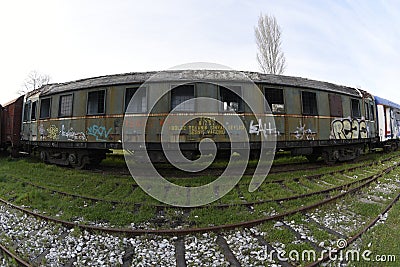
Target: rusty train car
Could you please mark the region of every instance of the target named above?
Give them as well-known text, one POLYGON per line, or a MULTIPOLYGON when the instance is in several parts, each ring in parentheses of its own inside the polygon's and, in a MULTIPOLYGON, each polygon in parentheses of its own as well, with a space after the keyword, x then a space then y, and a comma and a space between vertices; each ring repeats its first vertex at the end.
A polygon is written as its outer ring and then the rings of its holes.
POLYGON ((0 117, 1 120, 0 125, 0 147, 3 151, 8 149, 12 156, 18 156, 20 151, 21 145, 21 135, 22 117, 22 113, 24 97, 22 96, 18 98, 5 104, 3 108, 1 108, 0 117))
POLYGON ((3 144, 3 137, 2 137, 3 135, 2 131, 3 131, 2 129, 3 119, 2 115, 3 109, 2 105, 0 105, 0 151, 4 149, 3 144))
MULTIPOLYGON (((159 80, 145 85, 143 91, 138 89, 156 72, 118 74, 85 79, 61 84, 50 84, 26 95, 21 101, 21 125, 17 143, 13 142, 12 146, 29 152, 38 151, 43 161, 62 165, 69 165, 79 168, 89 164, 98 164, 110 150, 122 148, 122 129, 125 112, 133 95, 141 93, 132 104, 134 113, 145 113, 156 96, 162 94, 147 121, 145 137, 147 150, 151 159, 156 162, 166 161, 160 142, 162 126, 166 116, 173 109, 187 100, 199 97, 209 97, 219 100, 224 105, 207 107, 207 113, 224 118, 230 111, 239 114, 245 127, 230 125, 238 135, 247 135, 250 142, 251 155, 256 157, 259 152, 259 141, 261 136, 275 135, 277 149, 289 151, 294 155, 305 155, 311 162, 322 156, 327 164, 353 159, 359 156, 366 146, 396 149, 398 136, 394 134, 398 129, 400 116, 396 115, 400 108, 389 101, 376 102, 375 97, 363 90, 304 78, 248 72, 241 72, 255 84, 265 98, 266 102, 261 101, 249 93, 243 81, 232 79, 231 71, 213 70, 164 71, 159 80), (275 126, 255 120, 242 98, 244 95, 256 104, 258 111, 268 113, 263 105, 267 104, 275 121, 275 126), (388 127, 393 130, 388 134, 388 127)), ((199 142, 206 137, 215 141, 219 155, 228 156, 232 152, 229 145, 229 138, 223 126, 212 120, 194 120, 185 127, 177 126, 181 123, 177 117, 176 133, 170 142, 178 142, 183 153, 188 158, 195 158, 199 152, 199 142)), ((199 107, 188 105, 180 112, 193 113, 199 107)), ((142 134, 132 130, 130 141, 134 143, 136 138, 142 134)))

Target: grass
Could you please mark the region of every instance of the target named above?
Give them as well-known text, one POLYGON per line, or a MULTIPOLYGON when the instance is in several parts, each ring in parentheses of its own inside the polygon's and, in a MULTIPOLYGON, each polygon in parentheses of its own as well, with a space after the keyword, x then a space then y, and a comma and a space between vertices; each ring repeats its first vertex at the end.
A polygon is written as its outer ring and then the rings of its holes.
POLYGON ((249 217, 249 212, 247 208, 242 206, 235 206, 228 209, 218 209, 214 207, 207 207, 199 209, 191 210, 188 220, 190 224, 194 224, 198 227, 202 227, 213 226, 228 224, 234 223, 240 221, 246 221, 252 218, 251 214, 249 217))
MULTIPOLYGON (((350 264, 358 264, 364 266, 399 266, 400 258, 400 244, 396 241, 400 240, 400 202, 397 202, 388 213, 387 220, 382 223, 378 223, 364 234, 361 239, 361 244, 356 247, 361 253, 368 250, 372 253, 369 256, 370 261, 361 260, 361 262, 353 262, 350 264), (385 258, 385 261, 381 262, 379 261, 385 258)), ((369 218, 369 220, 376 217, 379 212, 383 209, 383 207, 375 204, 370 205, 362 204, 354 207, 359 212, 363 214, 369 218)), ((396 179, 400 174, 400 170, 398 168, 380 180, 382 184, 386 183, 390 183, 392 179, 396 179)), ((385 198, 390 198, 385 202, 388 203, 400 192, 398 191, 390 194, 385 194, 385 198)), ((376 195, 380 195, 380 192, 372 192, 376 195)))
MULTIPOLYGON (((365 234, 362 240, 361 251, 368 249, 372 251, 371 259, 377 255, 382 255, 388 259, 393 260, 393 255, 397 256, 397 262, 361 262, 351 262, 349 266, 399 266, 400 256, 400 246, 396 240, 400 240, 400 226, 400 203, 397 203, 389 215, 389 219, 383 224, 379 224, 365 234)), ((325 213, 331 214, 336 211, 348 215, 354 214, 359 222, 367 222, 378 215, 386 204, 363 203, 359 201, 359 194, 347 196, 340 200, 340 203, 346 203, 345 207, 337 206, 339 202, 321 207, 318 213, 325 213)), ((262 225, 261 228, 265 235, 266 240, 271 244, 279 242, 286 244, 285 251, 295 250, 300 252, 309 249, 314 249, 309 244, 296 239, 293 233, 283 227, 274 227, 274 222, 267 222, 262 225)), ((332 235, 321 229, 315 224, 309 221, 302 215, 298 213, 284 219, 287 221, 293 221, 306 227, 310 232, 318 244, 322 241, 325 246, 330 246, 337 241, 337 237, 332 235)), ((400 170, 398 169, 379 179, 378 183, 382 188, 386 183, 393 184, 393 179, 397 179, 400 175, 400 170)), ((349 230, 345 234, 352 237, 362 226, 354 227, 354 221, 350 219, 351 220, 340 222, 341 227, 348 227, 349 230)), ((303 206, 305 202, 305 198, 282 203, 283 210, 288 210, 295 206, 303 206)), ((361 191, 364 194, 372 194, 376 196, 381 196, 382 192, 374 190, 374 183, 372 186, 365 188, 361 191)), ((383 196, 387 203, 398 193, 392 192, 383 196)), ((348 175, 357 176, 359 180, 367 176, 359 172, 355 171, 348 175)), ((372 169, 377 172, 389 166, 389 163, 385 166, 376 166, 372 169)), ((318 201, 321 196, 315 196, 314 201, 318 201)), ((295 262, 301 265, 306 264, 306 262, 295 262)), ((338 179, 335 184, 340 184, 338 179)), ((340 192, 332 192, 332 194, 336 194, 340 192)))
MULTIPOLYGON (((34 159, 27 159, 13 160, 5 158, 0 158, 0 196, 20 205, 26 205, 53 216, 58 216, 62 219, 69 220, 82 219, 86 222, 106 222, 118 226, 125 226, 132 222, 139 223, 150 221, 156 217, 156 208, 152 205, 161 203, 147 195, 144 191, 137 186, 132 178, 128 176, 105 174, 87 171, 82 171, 43 164, 34 159), (48 190, 43 190, 27 184, 23 181, 30 182, 48 188, 86 196, 115 201, 133 203, 114 205, 108 202, 94 202, 72 197, 55 194, 48 190), (134 203, 141 203, 136 207, 134 203)), ((318 179, 312 180, 301 178, 300 184, 292 180, 305 175, 323 173, 336 169, 343 169, 342 165, 315 170, 269 175, 265 181, 256 192, 248 193, 248 186, 252 177, 244 176, 239 182, 237 187, 215 203, 226 204, 241 203, 245 201, 258 201, 284 197, 296 194, 301 194, 330 187, 322 183, 318 184, 318 179), (284 179, 285 186, 275 183, 268 183, 269 179, 284 179)), ((207 207, 191 211, 187 218, 181 219, 192 226, 203 226, 232 223, 268 216, 271 211, 280 212, 290 210, 313 203, 322 199, 322 195, 285 202, 281 206, 273 202, 255 205, 252 210, 243 206, 236 206, 226 209, 219 209, 212 207, 207 207)), ((170 181, 179 185, 196 186, 216 180, 212 175, 187 179, 171 178, 170 181)), ((122 154, 117 153, 107 157, 105 164, 113 164, 121 160, 122 154)), ((172 221, 177 220, 176 209, 165 209, 166 218, 172 221)), ((292 161, 284 156, 277 159, 278 162, 292 161)), ((347 183, 346 179, 341 180, 335 179, 333 184, 347 183)), ((322 179, 332 183, 332 176, 327 176, 322 179)), ((214 166, 225 164, 224 162, 215 162, 214 166)), ((379 156, 373 155, 371 160, 379 159, 379 156)), ((348 166, 357 166, 362 163, 355 163, 348 166)), ((255 166, 257 162, 253 161, 249 163, 255 166)), ((297 162, 302 158, 295 158, 297 162)), ((358 174, 357 169, 354 174, 358 174)))
MULTIPOLYGON (((137 186, 132 178, 126 176, 110 175, 80 171, 48 165, 28 160, 15 160, 0 159, 0 196, 12 201, 18 205, 26 205, 53 216, 72 221, 82 219, 84 223, 93 222, 105 222, 120 227, 126 227, 133 223, 137 226, 144 227, 165 228, 174 227, 179 224, 185 227, 203 227, 230 224, 269 216, 274 213, 286 212, 322 200, 327 195, 318 195, 280 203, 270 202, 249 208, 239 205, 224 209, 213 207, 206 207, 191 210, 187 212, 180 209, 168 208, 162 210, 162 214, 152 205, 160 203, 151 198, 137 186), (22 182, 27 181, 40 185, 72 193, 112 200, 125 201, 145 204, 138 206, 131 204, 113 204, 106 202, 94 202, 51 193, 51 191, 38 189, 22 182), (163 223, 158 224, 157 219, 163 223)), ((240 203, 244 201, 258 201, 317 191, 357 180, 340 175, 327 175, 314 180, 303 178, 304 175, 326 173, 333 170, 343 169, 345 166, 332 166, 314 170, 280 174, 271 174, 256 192, 251 193, 247 190, 251 177, 245 176, 239 181, 238 186, 218 201, 218 203, 240 203), (269 179, 284 179, 284 187, 277 183, 268 183, 269 179), (300 184, 292 180, 299 177, 300 184), (332 184, 328 185, 319 180, 332 184)), ((400 204, 398 203, 390 213, 387 222, 376 226, 363 236, 361 248, 373 250, 373 255, 391 254, 400 256, 400 246, 396 240, 400 240, 400 204)), ((274 227, 275 221, 270 221, 258 226, 265 233, 264 237, 269 244, 285 243, 285 251, 295 250, 300 252, 314 249, 309 243, 297 239, 292 231, 284 227, 274 227)), ((377 215, 383 205, 360 203, 356 194, 341 199, 339 203, 345 203, 361 219, 367 221, 377 215)), ((293 221, 297 224, 305 225, 315 239, 328 245, 338 239, 312 223, 306 223, 304 215, 298 213, 284 219, 287 221, 293 221)), ((215 180, 212 175, 187 179, 172 178, 169 180, 179 185, 196 186, 215 180)), ((371 174, 363 174, 361 168, 345 174, 349 176, 357 176, 359 180, 371 174)), ((400 174, 397 170, 379 180, 383 183, 391 182, 392 177, 400 174)), ((363 262, 360 266, 399 266, 394 263, 387 265, 363 262)), ((119 160, 120 155, 108 157, 105 164, 112 164, 119 160)), ((377 173, 386 167, 377 165, 370 168, 377 173)), ((320 209, 332 213, 332 205, 327 205, 320 209)), ((360 166, 361 162, 346 165, 346 167, 360 166)), ((370 161, 381 159, 380 155, 371 157, 370 161)), ((381 192, 374 192, 377 196, 389 197, 381 192)), ((352 229, 347 235, 353 235, 357 229, 352 229)), ((281 157, 279 161, 284 163, 285 157, 281 157)), ((369 192, 367 187, 361 192, 369 192)), ((331 192, 331 196, 340 192, 331 192)), ((295 264, 306 264, 300 261, 295 264)), ((80 233, 77 228, 76 235, 80 233)), ((395 194, 389 194, 390 198, 395 194)))
POLYGON ((260 230, 264 232, 265 234, 264 238, 269 242, 272 243, 277 242, 286 244, 294 242, 296 240, 296 236, 292 232, 285 228, 281 227, 274 227, 275 222, 268 222, 261 225, 260 230))
POLYGON ((360 248, 360 251, 370 250, 372 253, 370 257, 371 260, 375 260, 368 262, 364 261, 357 264, 362 264, 362 266, 391 266, 395 267, 399 266, 400 258, 400 243, 397 241, 400 240, 400 203, 397 203, 388 214, 388 219, 382 224, 377 225, 370 230, 362 236, 362 243, 360 248), (375 261, 378 255, 382 259, 384 255, 389 261, 389 255, 395 255, 394 261, 379 262, 375 261))

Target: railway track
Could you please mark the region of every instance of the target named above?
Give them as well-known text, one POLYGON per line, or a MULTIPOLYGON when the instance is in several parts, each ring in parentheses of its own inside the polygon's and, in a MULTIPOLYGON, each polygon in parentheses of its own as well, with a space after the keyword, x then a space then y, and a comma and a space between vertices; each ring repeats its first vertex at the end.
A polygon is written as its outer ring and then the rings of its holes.
MULTIPOLYGON (((58 261, 67 266, 71 266, 75 262, 79 264, 89 263, 90 259, 95 259, 94 265, 111 264, 119 264, 123 266, 134 266, 142 262, 155 265, 173 265, 182 266, 204 264, 204 258, 208 259, 218 266, 248 266, 265 263, 288 266, 304 263, 294 261, 288 262, 280 260, 276 255, 270 255, 265 251, 278 250, 290 246, 290 243, 285 244, 274 239, 269 230, 285 229, 299 240, 318 251, 332 245, 331 242, 319 240, 313 236, 308 228, 312 225, 331 237, 331 241, 335 239, 345 239, 348 245, 355 241, 368 229, 380 221, 399 198, 397 181, 387 176, 398 167, 399 163, 388 159, 376 173, 364 177, 353 186, 328 196, 320 201, 296 208, 286 209, 286 203, 290 203, 290 199, 278 201, 286 211, 256 219, 236 223, 193 228, 155 229, 130 229, 112 228, 107 226, 83 224, 78 221, 65 221, 53 218, 15 205, 3 199, 2 214, 11 214, 7 220, 2 217, 2 222, 6 221, 10 226, 3 230, 9 234, 16 228, 24 228, 28 229, 21 236, 13 237, 5 246, 17 248, 13 250, 23 255, 24 260, 33 266, 43 264, 50 266, 58 261), (342 198, 349 199, 356 198, 356 200, 371 197, 377 189, 384 187, 387 192, 393 199, 383 199, 379 205, 385 206, 373 219, 353 214, 355 229, 345 232, 347 228, 341 229, 333 229, 332 224, 324 222, 325 214, 333 213, 338 214, 349 210, 345 208, 337 210, 342 205, 335 201, 342 198), (36 248, 31 236, 33 232, 37 233, 35 239, 47 239, 46 246, 38 244, 36 248), (106 247, 98 248, 106 240, 106 247), (30 249, 25 248, 25 244, 32 244, 30 249), (25 221, 32 221, 27 227, 25 221), (354 235, 346 236, 354 230, 354 235), (12 213, 19 213, 14 218, 12 213), (54 242, 59 245, 53 247, 54 242)), ((319 261, 309 265, 315 266, 319 261)), ((344 224, 349 223, 343 220, 344 224)))
MULTIPOLYGON (((321 162, 317 163, 306 163, 298 163, 282 164, 276 165, 271 167, 270 173, 286 173, 296 171, 300 171, 315 170, 325 165, 321 162)), ((118 168, 107 166, 101 166, 101 165, 94 168, 82 171, 99 173, 108 174, 115 174, 129 176, 131 175, 127 167, 118 168)), ((160 166, 156 167, 157 171, 164 177, 169 178, 187 178, 188 176, 187 172, 178 169, 173 167, 167 166, 160 166)), ((226 166, 221 167, 210 167, 203 171, 191 173, 191 178, 195 177, 210 176, 218 176, 222 174, 226 166)), ((244 175, 251 175, 255 172, 255 167, 250 166, 245 171, 244 175)))
MULTIPOLYGON (((315 195, 324 194, 344 189, 356 184, 370 179, 372 175, 366 177, 354 180, 353 177, 347 178, 348 182, 339 184, 335 187, 332 183, 330 187, 321 190, 279 198, 265 199, 254 201, 250 201, 218 204, 209 205, 215 208, 228 208, 234 206, 251 206, 258 205, 270 202, 278 202, 299 199, 315 195)), ((137 206, 142 206, 146 204, 142 203, 95 197, 62 191, 30 182, 23 179, 13 178, 15 180, 30 186, 64 196, 96 202, 105 202, 113 204, 127 204, 137 206)), ((305 176, 292 178, 289 181, 299 182, 302 179, 311 180, 315 180, 327 175, 333 175, 338 173, 343 174, 354 171, 358 169, 369 168, 378 162, 370 162, 372 163, 363 164, 358 166, 342 168, 344 169, 330 171, 323 174, 313 174, 305 176)), ((265 183, 275 183, 282 184, 288 181, 287 179, 273 179, 271 180, 266 180, 265 183)), ((153 204, 157 208, 174 208, 173 206, 158 204, 153 204)), ((397 156, 391 156, 391 157, 381 160, 381 162, 386 162, 396 157, 397 156)), ((138 186, 132 183, 131 187, 136 187, 138 186)), ((178 209, 182 207, 174 207, 178 209)))
MULTIPOLYGON (((373 175, 370 176, 351 181, 337 186, 333 186, 329 188, 321 190, 303 194, 279 198, 261 200, 249 202, 244 202, 228 204, 222 204, 208 205, 216 208, 227 208, 235 206, 251 206, 258 205, 270 202, 278 202, 299 199, 309 197, 314 195, 325 194, 329 193, 333 191, 338 191, 349 187, 355 184, 363 182, 373 178, 373 175)), ((30 182, 16 179, 24 184, 41 189, 65 196, 87 200, 97 202, 107 202, 113 204, 129 204, 137 206, 142 206, 146 204, 140 203, 100 198, 93 197, 70 193, 53 189, 30 182)), ((372 163, 366 165, 355 167, 347 168, 339 171, 333 171, 326 174, 331 175, 337 173, 343 173, 366 167, 370 167, 374 164, 372 163)), ((189 208, 183 207, 178 207, 160 204, 156 204, 152 206, 154 206, 157 208, 169 208, 188 209, 205 208, 203 207, 193 207, 189 208)), ((319 178, 323 176, 321 173, 317 175, 312 175, 304 177, 291 179, 297 183, 300 179, 306 179, 310 180, 319 178)), ((273 180, 266 183, 284 183, 286 180, 273 180)))
MULTIPOLYGON (((280 163, 272 165, 269 173, 271 174, 288 173, 296 171, 305 171, 316 170, 327 166, 323 161, 312 162, 304 161, 299 160, 299 161, 288 163, 280 163)), ((154 166, 161 175, 166 178, 188 178, 187 172, 179 170, 173 166, 166 164, 155 164, 154 166)), ((124 165, 117 167, 110 166, 106 165, 99 165, 97 167, 83 171, 90 172, 100 173, 107 174, 116 174, 120 175, 131 176, 128 168, 124 165)), ((227 165, 222 163, 221 161, 220 165, 212 165, 203 171, 190 173, 190 178, 196 177, 209 176, 220 176, 224 171, 227 165)), ((256 168, 256 163, 252 162, 246 169, 244 175, 253 175, 256 168)), ((355 163, 364 161, 371 157, 369 154, 361 156, 353 161, 355 163)), ((342 166, 348 163, 338 163, 334 166, 342 166)))

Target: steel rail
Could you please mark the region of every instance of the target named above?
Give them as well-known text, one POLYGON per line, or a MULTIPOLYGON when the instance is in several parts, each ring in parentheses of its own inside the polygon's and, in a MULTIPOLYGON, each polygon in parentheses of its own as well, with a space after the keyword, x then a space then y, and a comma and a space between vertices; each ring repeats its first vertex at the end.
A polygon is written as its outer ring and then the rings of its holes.
MULTIPOLYGON (((275 199, 268 199, 262 200, 243 203, 244 202, 224 204, 208 205, 205 207, 222 208, 227 208, 237 206, 251 206, 274 202, 293 200, 331 192, 343 189, 371 178, 373 175, 364 178, 348 183, 325 189, 308 193, 286 197, 275 199)), ((25 184, 44 190, 50 191, 54 193, 69 197, 78 198, 95 202, 104 202, 113 204, 117 204, 132 205, 139 207, 145 205, 144 203, 138 203, 127 201, 112 200, 100 198, 93 197, 61 191, 43 186, 21 179, 12 177, 14 179, 25 184)), ((304 177, 290 179, 290 181, 297 181, 301 179, 316 179, 321 177, 325 175, 331 175, 337 173, 342 173, 359 169, 365 167, 369 167, 375 164, 377 162, 373 162, 368 164, 359 166, 352 167, 344 169, 338 171, 334 171, 323 174, 312 175, 304 177)), ((203 207, 177 207, 168 205, 158 204, 150 204, 150 206, 158 208, 175 208, 184 209, 205 208, 203 207)), ((269 183, 281 182, 285 182, 285 180, 274 180, 269 183)), ((392 158, 385 160, 387 161, 395 157, 390 157, 392 158)))
POLYGON ((13 204, 5 200, 0 198, 0 202, 1 202, 13 208, 41 219, 52 222, 61 224, 68 228, 77 227, 82 230, 103 232, 113 234, 123 234, 129 236, 134 236, 147 234, 166 235, 175 236, 199 233, 212 232, 219 232, 225 230, 232 230, 238 228, 249 228, 264 223, 268 221, 277 220, 300 212, 304 212, 334 201, 347 195, 355 192, 367 186, 379 178, 388 173, 400 165, 400 162, 399 162, 375 175, 370 179, 358 186, 350 189, 346 191, 313 204, 279 214, 274 215, 252 220, 237 223, 222 225, 205 227, 180 229, 139 229, 117 228, 110 228, 85 224, 81 224, 62 220, 39 214, 24 208, 13 204))
MULTIPOLYGON (((400 193, 399 193, 378 216, 373 219, 361 230, 351 237, 346 240, 346 246, 342 247, 339 247, 333 251, 331 251, 331 255, 333 256, 338 254, 338 253, 346 248, 352 243, 359 238, 364 234, 380 220, 394 205, 400 198, 400 193)), ((330 257, 329 255, 325 255, 323 258, 309 264, 305 266, 307 267, 311 267, 318 266, 322 263, 327 261, 331 258, 330 257)))
POLYGON ((32 265, 28 263, 21 258, 19 256, 12 252, 4 246, 1 243, 0 245, 0 250, 7 254, 7 255, 13 259, 17 262, 19 266, 30 267, 32 267, 32 265))

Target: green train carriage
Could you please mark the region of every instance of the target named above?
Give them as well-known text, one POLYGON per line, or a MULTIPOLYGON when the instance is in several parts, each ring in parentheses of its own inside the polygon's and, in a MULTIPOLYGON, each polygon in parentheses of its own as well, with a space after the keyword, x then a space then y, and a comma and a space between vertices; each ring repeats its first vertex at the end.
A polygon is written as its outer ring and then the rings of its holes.
MULTIPOLYGON (((376 132, 374 98, 366 92, 352 88, 296 77, 270 75, 251 72, 242 72, 255 83, 268 102, 276 125, 272 127, 263 121, 257 121, 241 98, 246 96, 263 116, 268 117, 264 102, 252 95, 243 81, 233 80, 230 71, 202 70, 204 71, 174 71, 164 72, 159 80, 146 85, 139 102, 131 104, 140 118, 140 112, 145 112, 160 94, 164 94, 152 110, 147 122, 146 133, 138 133, 133 129, 128 141, 134 142, 141 134, 145 134, 147 150, 153 161, 166 161, 160 144, 161 128, 166 117, 174 107, 188 99, 199 97, 209 97, 223 101, 223 106, 206 107, 209 117, 218 116, 222 118, 229 112, 235 111, 241 117, 244 126, 230 126, 239 134, 247 135, 250 141, 252 156, 257 156, 260 136, 275 135, 278 149, 291 151, 293 155, 306 155, 311 161, 322 155, 327 163, 332 163, 338 160, 347 160, 357 157, 365 145, 376 142, 376 132)), ((155 72, 112 75, 85 79, 67 83, 47 85, 37 92, 26 96, 25 100, 22 133, 22 142, 28 150, 38 150, 43 160, 52 163, 82 167, 88 164, 98 164, 111 149, 122 149, 122 130, 124 114, 130 100, 140 86, 156 73, 155 72)), ((198 154, 198 144, 204 138, 211 138, 216 142, 219 156, 230 156, 229 138, 223 126, 210 119, 205 118, 193 121, 182 128, 176 115, 176 135, 169 141, 179 142, 186 157, 195 158, 198 154)), ((138 127, 145 123, 146 115, 143 120, 137 119, 138 127)), ((184 112, 197 111, 194 106, 184 112)))

